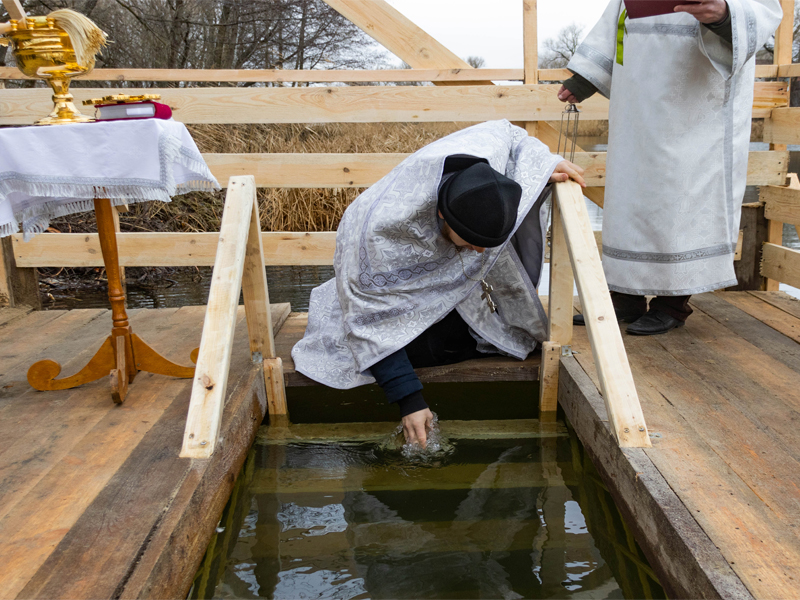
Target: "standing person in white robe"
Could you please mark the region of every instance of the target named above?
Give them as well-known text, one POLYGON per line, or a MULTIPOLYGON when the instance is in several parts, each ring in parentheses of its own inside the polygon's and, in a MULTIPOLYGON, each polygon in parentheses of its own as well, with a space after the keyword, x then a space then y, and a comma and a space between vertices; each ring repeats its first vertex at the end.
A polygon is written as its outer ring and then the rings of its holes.
POLYGON ((545 145, 507 121, 494 121, 467 128, 426 146, 409 157, 347 207, 337 232, 334 262, 335 278, 312 290, 306 334, 291 350, 296 369, 310 378, 333 388, 346 389, 378 381, 390 401, 400 407, 406 442, 424 445, 433 416, 421 394, 422 386, 413 368, 449 364, 498 352, 523 360, 546 336, 546 318, 536 291, 543 265, 544 229, 546 225, 545 186, 571 177, 583 185, 580 168, 551 153, 545 145))
POLYGON ((747 173, 754 81, 755 55, 779 25, 782 15, 780 0, 703 0, 697 4, 676 6, 674 14, 628 19, 623 0, 611 0, 601 19, 579 47, 567 67, 576 75, 565 82, 558 95, 562 101, 580 102, 596 91, 610 99, 607 175, 603 224, 603 265, 619 319, 629 322, 628 333, 643 335, 661 334, 683 324, 692 311, 688 303, 690 295, 736 285, 733 263, 747 173), (648 309, 645 296, 653 296, 648 309))

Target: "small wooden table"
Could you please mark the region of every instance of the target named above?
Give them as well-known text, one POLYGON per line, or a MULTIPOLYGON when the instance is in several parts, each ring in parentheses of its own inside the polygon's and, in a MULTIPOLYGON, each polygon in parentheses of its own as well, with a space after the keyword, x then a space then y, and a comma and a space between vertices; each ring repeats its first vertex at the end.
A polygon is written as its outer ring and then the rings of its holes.
MULTIPOLYGON (((190 378, 194 376, 195 368, 176 364, 162 356, 132 331, 126 310, 126 299, 121 281, 118 251, 111 203, 110 199, 102 198, 94 201, 98 232, 108 283, 108 294, 112 312, 112 332, 88 363, 77 374, 56 380, 61 371, 61 366, 53 360, 42 360, 33 364, 28 371, 27 378, 31 386, 41 391, 70 389, 109 375, 113 401, 119 404, 125 400, 129 385, 140 370, 180 378, 190 378)), ((191 353, 192 362, 196 362, 198 349, 191 353)))

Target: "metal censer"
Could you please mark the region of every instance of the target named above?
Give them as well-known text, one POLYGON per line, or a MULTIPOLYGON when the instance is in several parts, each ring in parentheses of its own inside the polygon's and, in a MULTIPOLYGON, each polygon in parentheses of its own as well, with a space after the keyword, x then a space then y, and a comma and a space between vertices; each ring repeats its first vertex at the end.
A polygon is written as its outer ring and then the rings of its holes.
POLYGON ((69 91, 70 78, 90 72, 94 67, 94 58, 85 65, 78 64, 75 51, 69 36, 66 31, 56 25, 54 19, 46 17, 28 17, 23 27, 15 20, 10 21, 11 29, 0 39, 0 43, 10 43, 19 69, 27 76, 45 80, 53 90, 54 109, 49 116, 36 121, 35 125, 52 125, 95 121, 91 117, 81 114, 74 104, 72 95, 69 91))

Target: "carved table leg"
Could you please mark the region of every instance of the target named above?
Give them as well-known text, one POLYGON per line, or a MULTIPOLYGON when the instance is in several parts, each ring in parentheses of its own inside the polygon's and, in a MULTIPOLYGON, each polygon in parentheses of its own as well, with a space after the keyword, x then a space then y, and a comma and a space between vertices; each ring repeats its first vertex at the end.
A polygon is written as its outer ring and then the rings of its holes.
MULTIPOLYGON (((31 386, 39 390, 59 390, 73 388, 109 375, 111 382, 113 400, 118 404, 124 402, 130 384, 140 370, 180 378, 190 378, 194 376, 194 367, 181 366, 163 357, 132 332, 126 311, 124 290, 122 285, 113 216, 113 208, 109 199, 94 199, 100 245, 102 250, 108 283, 108 294, 112 312, 112 332, 89 363, 76 374, 59 380, 55 379, 61 371, 61 366, 52 360, 42 360, 31 366, 28 372, 28 380, 31 386)), ((192 354, 192 360, 196 362, 196 350, 192 354)))

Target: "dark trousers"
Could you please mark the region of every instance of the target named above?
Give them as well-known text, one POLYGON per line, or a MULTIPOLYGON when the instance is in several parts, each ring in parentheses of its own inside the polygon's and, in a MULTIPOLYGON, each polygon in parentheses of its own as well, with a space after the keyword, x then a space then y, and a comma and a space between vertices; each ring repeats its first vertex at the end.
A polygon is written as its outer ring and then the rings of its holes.
MULTIPOLYGON (((649 301, 649 310, 661 310, 672 317, 681 321, 686 321, 693 311, 689 304, 690 295, 685 296, 656 296, 649 301)), ((626 314, 635 314, 639 313, 643 316, 648 309, 647 299, 643 296, 624 294, 611 291, 612 301, 616 310, 626 314)))

